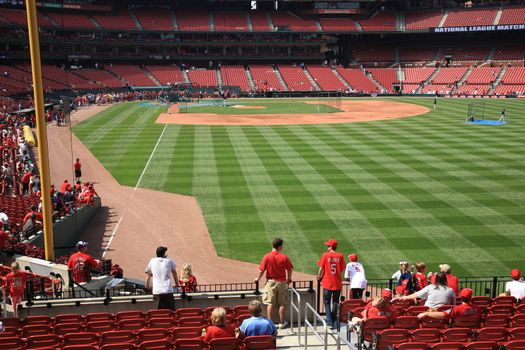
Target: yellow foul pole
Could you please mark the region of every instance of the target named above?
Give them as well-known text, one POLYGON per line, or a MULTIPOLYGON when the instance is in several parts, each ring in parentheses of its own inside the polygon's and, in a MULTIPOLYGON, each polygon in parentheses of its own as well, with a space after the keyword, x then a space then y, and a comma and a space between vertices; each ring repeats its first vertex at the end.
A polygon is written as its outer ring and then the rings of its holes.
POLYGON ((43 211, 44 246, 46 260, 54 260, 54 243, 51 202, 50 193, 50 175, 49 166, 48 147, 45 118, 41 65, 39 38, 36 7, 36 0, 26 0, 26 5, 28 26, 33 85, 35 110, 36 114, 37 131, 39 163, 43 211))

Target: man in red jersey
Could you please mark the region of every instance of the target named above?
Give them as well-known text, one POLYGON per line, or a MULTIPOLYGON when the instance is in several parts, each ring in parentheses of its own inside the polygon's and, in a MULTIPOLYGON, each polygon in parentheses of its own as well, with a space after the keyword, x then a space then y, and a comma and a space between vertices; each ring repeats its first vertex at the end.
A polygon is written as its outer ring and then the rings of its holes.
MULTIPOLYGON (((446 278, 448 287, 452 289, 456 295, 459 295, 460 290, 459 289, 459 281, 458 277, 452 274, 451 271, 451 266, 448 264, 440 264, 439 266, 440 272, 442 272, 446 274, 446 278)), ((431 277, 431 282, 434 283, 435 279, 435 274, 431 277)))
POLYGON ((13 309, 14 317, 18 317, 17 306, 22 302, 27 280, 27 274, 20 270, 20 265, 16 262, 11 263, 12 272, 6 275, 6 284, 5 286, 9 293, 13 309))
POLYGON ((267 306, 267 315, 270 320, 272 319, 274 306, 279 306, 279 321, 280 319, 279 329, 285 328, 289 325, 285 322, 286 305, 289 301, 288 290, 288 284, 292 282, 292 272, 293 266, 289 258, 285 254, 281 253, 283 246, 283 240, 279 238, 275 238, 272 242, 272 251, 264 256, 260 264, 260 271, 255 281, 259 281, 266 271, 267 282, 265 286, 262 298, 263 303, 267 306))
POLYGON ((71 272, 71 275, 74 281, 78 283, 87 282, 91 281, 91 269, 94 269, 98 267, 98 262, 91 256, 87 252, 87 242, 80 241, 75 245, 78 251, 70 256, 69 260, 67 265, 71 272))
POLYGON ((338 243, 335 239, 331 239, 323 244, 328 247, 328 251, 323 254, 318 262, 319 270, 317 278, 323 288, 323 300, 325 307, 327 325, 334 329, 337 325, 337 313, 342 286, 342 281, 341 274, 345 269, 346 265, 344 256, 336 251, 338 243))
POLYGON ((462 301, 461 305, 455 306, 454 308, 444 311, 431 311, 422 313, 418 315, 418 318, 422 318, 426 317, 438 319, 443 319, 447 318, 451 320, 454 320, 459 317, 473 316, 473 315, 477 316, 478 320, 481 321, 482 315, 482 310, 476 306, 471 303, 471 301, 473 294, 473 290, 468 288, 463 288, 459 295, 462 301))

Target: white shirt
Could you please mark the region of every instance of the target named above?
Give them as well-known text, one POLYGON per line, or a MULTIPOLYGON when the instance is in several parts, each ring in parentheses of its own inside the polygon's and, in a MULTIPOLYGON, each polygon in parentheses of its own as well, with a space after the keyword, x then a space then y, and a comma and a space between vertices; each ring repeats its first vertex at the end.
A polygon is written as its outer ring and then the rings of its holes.
POLYGON ((509 291, 511 296, 515 297, 517 299, 521 299, 525 300, 525 281, 521 280, 515 281, 517 280, 515 280, 506 283, 505 291, 509 291))
POLYGON ((347 264, 345 272, 345 278, 349 278, 350 284, 350 288, 362 289, 366 288, 367 284, 364 267, 361 263, 357 262, 351 262, 347 264))
POLYGON ((8 217, 6 213, 0 212, 0 221, 1 221, 5 224, 9 222, 9 221, 8 217))
POLYGON ((145 272, 152 275, 153 284, 152 289, 153 294, 166 294, 174 292, 173 287, 175 283, 173 279, 173 275, 172 271, 176 269, 176 265, 174 261, 167 257, 163 258, 156 257, 151 259, 146 268, 145 272))

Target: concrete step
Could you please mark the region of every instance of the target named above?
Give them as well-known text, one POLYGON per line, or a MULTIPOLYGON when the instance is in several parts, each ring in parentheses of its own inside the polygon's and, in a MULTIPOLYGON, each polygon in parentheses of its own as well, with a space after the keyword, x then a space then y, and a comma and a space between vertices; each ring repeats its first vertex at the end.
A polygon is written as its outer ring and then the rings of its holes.
POLYGON ((445 12, 441 20, 438 25, 439 28, 443 27, 443 25, 448 17, 448 10, 445 10, 445 12))
POLYGON ((172 14, 172 18, 174 30, 178 31, 178 23, 176 17, 175 12, 172 11, 171 14, 172 14))
POLYGON ((137 17, 135 15, 133 11, 130 11, 130 14, 135 23, 138 30, 144 30, 144 29, 141 24, 137 17))
POLYGON ((306 68, 303 68, 303 70, 306 76, 312 85, 314 87, 315 91, 320 91, 321 89, 315 80, 311 75, 306 68))
POLYGON ((416 93, 420 93, 423 87, 424 87, 429 84, 433 79, 439 72, 441 68, 442 67, 438 67, 428 78, 428 79, 424 81, 416 91, 416 93))
POLYGON ((97 29, 101 30, 103 29, 101 25, 92 17, 89 17, 89 18, 93 24, 94 24, 97 29))
POLYGON ((191 84, 187 71, 188 70, 182 70, 183 78, 184 78, 184 82, 189 85, 191 84))
POLYGON ((405 18, 405 13, 403 12, 399 12, 397 13, 396 14, 396 29, 399 31, 405 31, 406 27, 405 18))
POLYGON ((495 90, 499 85, 504 75, 507 70, 507 66, 503 66, 495 81, 492 84, 492 86, 487 93, 488 95, 492 95, 495 90))
POLYGON ((493 25, 498 25, 501 18, 503 12, 503 8, 501 6, 498 10, 494 20, 493 25))
POLYGON ((283 90, 281 91, 288 91, 288 89, 285 82, 284 81, 280 72, 277 67, 276 65, 274 68, 274 71, 281 85, 283 90))
POLYGON ((248 11, 246 14, 246 18, 248 31, 253 31, 253 25, 250 14, 249 13, 248 11))
POLYGON ((211 31, 215 31, 215 27, 214 18, 213 12, 210 12, 209 15, 209 21, 210 29, 211 31))
POLYGON ((256 87, 254 82, 253 77, 251 74, 251 72, 247 66, 245 69, 245 70, 247 78, 249 82, 250 88, 253 90, 255 90, 256 87))
POLYGON ((271 17, 270 13, 267 13, 268 18, 268 22, 270 30, 273 31, 275 27, 274 26, 273 21, 271 17))
POLYGON ((339 80, 343 83, 348 90, 352 90, 352 88, 350 84, 342 77, 336 69, 332 68, 333 73, 334 73, 339 80))
POLYGON ((154 81, 157 86, 162 86, 161 82, 152 75, 146 68, 142 68, 142 69, 149 78, 153 81, 154 81))
POLYGON ((223 84, 222 76, 221 71, 222 70, 218 69, 216 71, 217 81, 218 87, 222 88, 223 84))

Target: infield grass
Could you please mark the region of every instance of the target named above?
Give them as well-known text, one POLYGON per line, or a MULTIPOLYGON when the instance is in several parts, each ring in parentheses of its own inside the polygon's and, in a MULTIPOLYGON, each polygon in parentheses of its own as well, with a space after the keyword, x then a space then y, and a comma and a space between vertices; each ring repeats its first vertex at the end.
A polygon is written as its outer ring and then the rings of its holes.
MULTIPOLYGON (((181 107, 179 113, 204 113, 227 114, 238 114, 242 115, 251 114, 301 114, 324 113, 330 113, 341 112, 341 110, 323 103, 322 100, 314 98, 306 101, 297 99, 271 100, 263 100, 259 99, 253 100, 227 100, 227 103, 233 105, 225 106, 196 106, 188 105, 188 108, 181 107), (240 107, 252 107, 265 107, 263 108, 237 108, 240 107)), ((220 100, 218 103, 222 103, 220 100)), ((332 99, 331 101, 335 103, 332 99)))
MULTIPOLYGON (((270 248, 270 240, 277 235, 285 239, 285 252, 290 255, 296 269, 312 273, 316 271, 316 262, 325 248, 321 243, 331 237, 340 241, 339 251, 346 255, 352 252, 358 253, 369 278, 387 278, 395 271, 400 260, 425 261, 430 271, 435 271, 439 263, 450 262, 456 274, 464 276, 507 275, 510 268, 525 268, 523 254, 525 242, 525 123, 522 119, 525 101, 516 99, 486 100, 487 114, 497 119, 502 108, 506 108, 511 123, 502 127, 462 124, 470 99, 440 99, 436 110, 421 116, 394 120, 343 124, 277 126, 214 126, 168 125, 139 186, 164 191, 197 196, 218 254, 236 259, 257 262, 270 248)), ((121 184, 134 187, 164 127, 153 122, 164 108, 139 107, 138 103, 116 105, 75 127, 75 133, 121 184)), ((397 98, 392 100, 419 104, 431 107, 433 99, 419 98, 397 98)), ((260 102, 237 100, 243 104, 260 102)))

